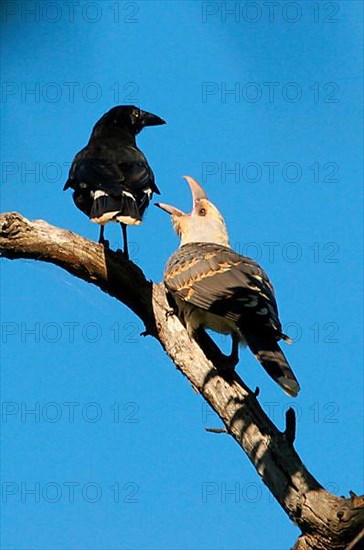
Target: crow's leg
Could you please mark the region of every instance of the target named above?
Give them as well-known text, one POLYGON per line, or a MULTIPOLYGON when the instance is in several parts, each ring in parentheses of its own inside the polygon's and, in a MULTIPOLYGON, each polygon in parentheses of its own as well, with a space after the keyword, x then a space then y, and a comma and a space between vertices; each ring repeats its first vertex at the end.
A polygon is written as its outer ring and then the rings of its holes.
POLYGON ((99 243, 103 243, 104 241, 104 227, 105 226, 101 225, 100 226, 99 243))
POLYGON ((104 225, 100 225, 100 229, 99 240, 98 242, 108 248, 109 246, 109 241, 107 241, 104 237, 104 225))
POLYGON ((121 230, 122 228, 123 241, 124 257, 125 255, 126 259, 129 259, 128 247, 127 236, 127 228, 125 223, 120 222, 121 230))

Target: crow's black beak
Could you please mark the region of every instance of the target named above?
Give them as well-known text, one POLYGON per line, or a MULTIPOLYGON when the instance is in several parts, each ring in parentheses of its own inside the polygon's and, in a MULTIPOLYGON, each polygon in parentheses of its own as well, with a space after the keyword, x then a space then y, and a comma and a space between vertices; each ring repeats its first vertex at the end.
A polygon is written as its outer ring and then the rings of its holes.
POLYGON ((142 118, 143 126, 150 126, 161 125, 166 124, 166 121, 156 115, 153 114, 142 110, 141 114, 142 118))

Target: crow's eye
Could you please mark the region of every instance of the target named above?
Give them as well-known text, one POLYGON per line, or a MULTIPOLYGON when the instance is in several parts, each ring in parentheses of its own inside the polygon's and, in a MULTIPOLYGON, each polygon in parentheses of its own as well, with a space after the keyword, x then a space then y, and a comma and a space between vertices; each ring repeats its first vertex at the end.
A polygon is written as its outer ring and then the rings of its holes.
POLYGON ((139 111, 135 111, 137 110, 133 111, 133 115, 135 118, 139 118, 140 114, 139 111))
POLYGON ((206 209, 204 208, 200 208, 198 212, 199 215, 201 216, 205 216, 206 214, 206 209))

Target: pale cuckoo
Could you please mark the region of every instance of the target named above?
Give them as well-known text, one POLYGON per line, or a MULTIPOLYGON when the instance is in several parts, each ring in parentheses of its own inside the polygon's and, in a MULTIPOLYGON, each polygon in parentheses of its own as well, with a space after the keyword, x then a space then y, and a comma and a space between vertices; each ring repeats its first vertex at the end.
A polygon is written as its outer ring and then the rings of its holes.
POLYGON ((166 265, 164 279, 166 287, 172 298, 178 314, 188 332, 200 345, 207 356, 212 359, 218 357, 216 366, 222 365, 225 372, 233 370, 238 362, 238 343, 247 345, 271 377, 291 396, 296 396, 300 388, 297 380, 285 356, 277 342, 281 339, 291 341, 282 331, 273 287, 266 273, 255 261, 234 251, 230 248, 227 230, 223 217, 216 207, 208 198, 204 190, 193 178, 186 176, 193 198, 193 208, 191 213, 187 214, 172 206, 161 203, 156 204, 171 215, 173 226, 181 240, 179 248, 169 259, 166 265), (226 357, 219 349, 205 331, 205 328, 224 334, 231 334, 233 345, 231 355, 226 357))

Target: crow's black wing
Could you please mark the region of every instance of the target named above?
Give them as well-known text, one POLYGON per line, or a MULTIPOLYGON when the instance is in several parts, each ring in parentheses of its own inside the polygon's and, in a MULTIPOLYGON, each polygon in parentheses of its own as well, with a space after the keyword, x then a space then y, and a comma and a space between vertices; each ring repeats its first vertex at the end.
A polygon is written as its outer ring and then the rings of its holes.
POLYGON ((154 192, 160 194, 155 182, 153 173, 144 155, 136 146, 114 140, 98 140, 89 144, 77 154, 71 166, 68 179, 63 189, 74 188, 74 201, 79 208, 92 218, 101 218, 104 212, 116 212, 136 220, 140 221, 147 207, 154 192), (102 192, 101 196, 97 192, 102 192))
POLYGON ((125 182, 125 177, 123 172, 118 165, 108 160, 96 158, 84 158, 77 159, 77 156, 73 162, 69 173, 69 177, 63 189, 70 187, 74 189, 82 182, 94 190, 98 189, 117 194, 120 190, 120 186, 125 182))

